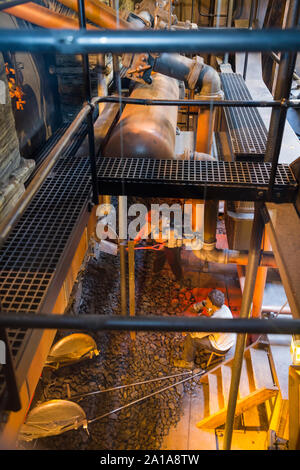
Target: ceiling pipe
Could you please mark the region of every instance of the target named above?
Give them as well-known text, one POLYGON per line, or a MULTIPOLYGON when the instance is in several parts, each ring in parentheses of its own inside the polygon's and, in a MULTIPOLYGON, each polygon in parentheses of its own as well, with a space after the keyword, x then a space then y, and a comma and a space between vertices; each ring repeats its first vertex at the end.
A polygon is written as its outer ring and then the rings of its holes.
MULTIPOLYGON (((221 94, 221 87, 218 73, 211 67, 207 65, 199 63, 199 61, 187 58, 178 54, 163 54, 155 59, 153 70, 179 80, 184 80, 190 89, 200 87, 201 93, 208 96, 221 94)), ((5 12, 37 25, 48 28, 63 29, 78 29, 78 24, 77 20, 52 11, 30 1, 29 3, 6 9, 5 12)), ((107 29, 121 29, 125 30, 132 29, 136 29, 136 23, 131 23, 120 17, 114 9, 99 1, 91 0, 85 0, 85 14, 88 19, 100 27, 107 29)), ((62 4, 78 13, 78 4, 77 0, 59 0, 62 4)), ((87 25, 87 29, 97 30, 98 28, 92 25, 87 25)))
MULTIPOLYGON (((131 24, 122 18, 117 15, 116 11, 112 8, 99 1, 85 0, 85 13, 87 18, 94 23, 103 28, 110 29, 136 29, 134 25, 131 24)), ((77 12, 78 12, 78 4, 77 0, 60 0, 60 3, 77 12)))
MULTIPOLYGON (((36 25, 47 28, 60 29, 79 29, 79 21, 75 18, 69 17, 50 10, 49 9, 31 2, 25 4, 19 5, 3 10, 4 12, 36 25)), ((94 30, 100 29, 95 26, 91 25, 87 25, 87 29, 94 30)))
MULTIPOLYGON (((222 97, 221 85, 219 75, 215 69, 203 63, 196 59, 190 59, 178 54, 169 54, 165 53, 155 58, 153 69, 155 71, 173 78, 184 81, 189 88, 192 89, 200 87, 202 95, 219 99, 222 97)), ((136 29, 136 23, 130 23, 118 15, 114 9, 99 1, 93 0, 85 0, 85 13, 87 18, 94 23, 104 28, 113 29, 136 29)), ((78 4, 77 0, 60 0, 60 2, 69 8, 78 11, 78 4)))
POLYGON ((283 307, 276 305, 263 305, 261 309, 261 312, 270 313, 279 313, 285 315, 291 315, 292 313, 290 308, 288 307, 281 308, 283 307))

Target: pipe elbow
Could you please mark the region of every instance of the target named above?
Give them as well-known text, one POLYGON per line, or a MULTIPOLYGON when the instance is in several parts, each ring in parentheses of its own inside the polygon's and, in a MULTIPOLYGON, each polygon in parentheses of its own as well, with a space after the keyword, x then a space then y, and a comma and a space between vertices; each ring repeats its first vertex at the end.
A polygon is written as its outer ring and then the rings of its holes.
POLYGON ((221 81, 218 72, 212 67, 206 64, 204 64, 198 78, 196 86, 200 89, 200 95, 204 97, 213 98, 223 99, 224 94, 221 88, 221 81))
POLYGON ((206 261, 208 262, 222 264, 227 264, 227 256, 226 250, 224 250, 215 248, 212 250, 207 250, 206 253, 206 261))
POLYGON ((222 264, 227 264, 228 262, 228 255, 227 250, 218 249, 216 248, 210 249, 206 249, 205 244, 201 250, 193 250, 194 255, 200 260, 206 262, 222 264))

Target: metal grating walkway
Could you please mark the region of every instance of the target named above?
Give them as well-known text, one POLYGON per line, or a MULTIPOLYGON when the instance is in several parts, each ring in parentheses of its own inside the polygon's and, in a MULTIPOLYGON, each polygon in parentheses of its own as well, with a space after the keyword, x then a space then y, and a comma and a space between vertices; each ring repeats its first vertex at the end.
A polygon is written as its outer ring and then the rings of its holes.
MULTIPOLYGON (((236 160, 263 161, 265 153, 268 133, 266 128, 257 109, 248 107, 240 108, 229 107, 224 109, 224 112, 227 124, 233 151, 236 160)), ((223 89, 225 94, 225 98, 231 100, 252 100, 252 97, 248 89, 242 76, 238 74, 230 73, 224 73, 220 75, 223 89)))
MULTIPOLYGON (((271 163, 247 162, 220 162, 177 160, 161 160, 130 158, 103 158, 100 163, 98 173, 99 189, 101 194, 155 195, 162 197, 184 197, 216 199, 254 201, 260 199, 264 199, 268 188, 271 167, 271 163)), ((297 181, 288 165, 280 164, 278 167, 276 180, 274 188, 274 200, 278 202, 292 202, 297 188, 297 181)))
MULTIPOLYGON (((41 149, 39 153, 34 157, 25 157, 28 158, 32 158, 36 161, 36 166, 34 170, 30 176, 25 183, 25 187, 27 187, 35 175, 39 167, 44 160, 55 146, 59 140, 66 131, 70 124, 71 123, 66 123, 61 127, 56 130, 54 134, 50 137, 46 143, 41 149)), ((82 143, 84 139, 87 134, 87 128, 86 123, 83 123, 78 131, 71 141, 64 153, 65 156, 71 156, 75 155, 82 143)))
POLYGON ((32 312, 40 309, 48 286, 55 272, 61 256, 65 249, 72 231, 76 224, 82 210, 86 205, 90 190, 90 169, 88 159, 65 159, 60 160, 46 180, 19 221, 16 227, 11 232, 0 252, 1 260, 0 287, 1 286, 0 294, 2 301, 2 309, 8 311, 27 311, 32 312))
MULTIPOLYGON (((87 212, 87 207, 91 189, 90 174, 90 164, 88 158, 64 158, 60 159, 37 193, 0 250, 1 267, 0 274, 0 292, 1 306, 4 311, 17 312, 21 311, 30 312, 37 312, 43 309, 50 285, 58 279, 61 275, 58 268, 67 249, 72 242, 72 236, 78 225, 83 213, 87 212)), ((17 363, 25 348, 30 332, 29 330, 9 329, 8 334, 15 363, 17 363)), ((4 381, 4 377, 0 372, 0 396, 4 381)))
MULTIPOLYGON (((0 250, 1 267, 0 274, 0 292, 1 306, 4 311, 17 312, 30 312, 51 311, 55 300, 51 296, 51 291, 58 291, 64 279, 63 269, 67 269, 66 253, 70 250, 79 224, 85 219, 91 189, 90 163, 88 158, 76 157, 61 157, 48 176, 0 250)), ((271 163, 239 162, 218 162, 144 159, 130 158, 100 158, 98 162, 98 177, 100 194, 131 194, 143 196, 212 198, 242 200, 264 199, 268 186, 271 163)), ((294 197, 298 185, 288 165, 279 165, 274 191, 277 202, 290 202, 294 197)), ((19 361, 29 340, 30 330, 18 329, 9 329, 8 333, 15 363, 19 361)), ((5 381, 0 369, 0 398, 5 388, 5 381)))

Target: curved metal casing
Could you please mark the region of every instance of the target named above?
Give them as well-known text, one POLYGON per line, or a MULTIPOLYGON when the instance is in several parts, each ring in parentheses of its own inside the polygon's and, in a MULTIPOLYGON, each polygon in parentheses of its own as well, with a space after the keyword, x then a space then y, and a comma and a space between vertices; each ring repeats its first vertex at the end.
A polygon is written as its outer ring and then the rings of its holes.
MULTIPOLYGON (((159 159, 173 159, 175 154, 175 145, 176 131, 178 108, 171 106, 151 106, 131 105, 126 105, 119 121, 114 130, 104 150, 104 156, 109 157, 139 157, 159 159)), ((153 80, 151 85, 138 83, 131 94, 131 98, 146 99, 179 99, 179 85, 178 81, 160 74, 152 74, 153 80)))

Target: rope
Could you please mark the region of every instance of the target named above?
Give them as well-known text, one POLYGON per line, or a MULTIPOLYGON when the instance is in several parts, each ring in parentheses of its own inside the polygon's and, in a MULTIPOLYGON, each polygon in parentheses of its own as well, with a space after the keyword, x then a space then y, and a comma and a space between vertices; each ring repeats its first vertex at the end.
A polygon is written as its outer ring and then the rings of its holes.
POLYGON ((68 396, 68 398, 73 399, 80 398, 86 396, 94 395, 96 394, 103 393, 126 388, 153 382, 158 381, 166 380, 167 379, 176 377, 192 373, 192 371, 188 371, 190 372, 186 372, 169 376, 156 378, 129 384, 113 387, 106 389, 102 390, 98 390, 91 392, 89 392, 72 396, 68 396))
POLYGON ((105 417, 122 410, 147 399, 155 395, 163 392, 167 390, 180 384, 195 378, 204 374, 205 372, 206 371, 202 371, 190 377, 189 377, 173 384, 151 393, 145 396, 131 402, 123 406, 117 408, 100 416, 94 418, 90 420, 88 420, 88 424, 94 423, 95 422, 105 417))

